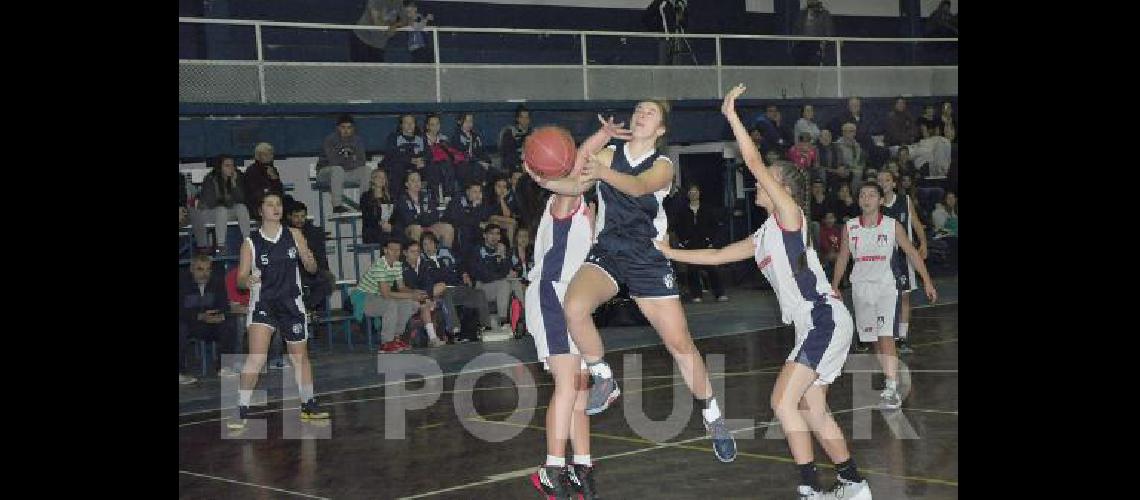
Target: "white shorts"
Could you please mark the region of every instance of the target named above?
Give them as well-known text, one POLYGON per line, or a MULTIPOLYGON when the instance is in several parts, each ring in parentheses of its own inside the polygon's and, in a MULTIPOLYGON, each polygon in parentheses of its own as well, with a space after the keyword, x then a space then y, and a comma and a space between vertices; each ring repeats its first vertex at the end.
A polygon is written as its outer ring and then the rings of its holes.
POLYGON ((841 300, 829 298, 826 304, 819 304, 799 315, 793 321, 796 333, 795 346, 786 360, 800 363, 810 367, 818 373, 818 378, 814 381, 814 385, 829 385, 840 375, 848 353, 852 337, 852 320, 849 312, 841 300))
MULTIPOLYGON (((562 305, 569 283, 546 281, 535 281, 528 286, 525 293, 524 304, 525 318, 527 330, 533 336, 538 359, 543 362, 544 368, 550 370, 546 360, 549 356, 563 354, 580 354, 568 331, 562 305)), ((586 369, 584 360, 581 368, 586 369)))
POLYGON ((859 282, 852 284, 853 305, 855 313, 855 320, 860 342, 875 342, 880 337, 893 335, 895 317, 898 311, 900 293, 894 283, 859 282))

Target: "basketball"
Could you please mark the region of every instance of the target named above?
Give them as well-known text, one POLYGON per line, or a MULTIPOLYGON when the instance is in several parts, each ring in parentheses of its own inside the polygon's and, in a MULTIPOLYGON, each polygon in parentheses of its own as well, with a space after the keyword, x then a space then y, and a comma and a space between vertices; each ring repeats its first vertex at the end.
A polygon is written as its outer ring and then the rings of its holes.
POLYGON ((566 129, 555 126, 545 126, 536 129, 528 136, 524 144, 523 158, 533 172, 547 179, 563 178, 573 167, 576 155, 576 148, 572 136, 566 129))

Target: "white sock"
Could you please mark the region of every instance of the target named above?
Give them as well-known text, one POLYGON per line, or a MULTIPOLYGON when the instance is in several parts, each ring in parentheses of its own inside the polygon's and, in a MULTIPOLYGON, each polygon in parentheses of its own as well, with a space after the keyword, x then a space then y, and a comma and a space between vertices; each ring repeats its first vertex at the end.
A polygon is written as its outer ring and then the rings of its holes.
POLYGON ((897 390, 897 380, 888 378, 885 383, 885 388, 891 390, 897 390))
POLYGON ((613 378, 613 375, 609 365, 602 360, 600 360, 594 363, 587 363, 588 369, 592 375, 604 378, 613 378))
POLYGON ((303 402, 306 402, 313 398, 313 388, 312 383, 308 385, 299 385, 300 400, 303 402))
POLYGON ((547 455, 545 466, 552 466, 563 467, 566 465, 565 461, 565 457, 558 457, 547 455))
POLYGON ((239 406, 250 406, 251 396, 252 398, 252 390, 239 390, 239 406))
POLYGON ((573 464, 584 465, 588 467, 592 466, 591 455, 587 454, 588 455, 579 455, 575 454, 573 457, 573 464))
POLYGON ((434 341, 439 340, 436 333, 434 323, 428 323, 425 327, 430 339, 434 341))
POLYGON ((899 322, 899 339, 907 339, 907 334, 909 323, 907 322, 899 322))
POLYGON ((714 397, 710 397, 708 403, 707 408, 702 410, 702 414, 706 422, 711 422, 715 420, 721 416, 721 413, 714 397))

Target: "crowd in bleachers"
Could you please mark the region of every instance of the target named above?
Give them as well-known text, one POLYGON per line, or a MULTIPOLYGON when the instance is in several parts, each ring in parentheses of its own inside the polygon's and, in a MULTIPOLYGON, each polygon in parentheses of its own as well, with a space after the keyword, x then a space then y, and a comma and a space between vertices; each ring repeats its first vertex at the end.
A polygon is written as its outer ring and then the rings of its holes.
MULTIPOLYGON (((514 123, 498 133, 499 154, 492 158, 472 112, 451 117, 451 134, 444 132, 445 117, 438 114, 398 116, 398 127, 381 143, 358 135, 352 116, 342 115, 326 138, 316 168, 316 183, 331 194, 332 215, 360 214, 361 230, 357 243, 375 245, 381 252, 341 301, 358 319, 371 318, 378 324, 381 352, 398 352, 409 348, 417 333, 430 345, 477 340, 486 334, 507 335, 519 332, 521 301, 533 259, 530 232, 537 221, 527 220, 519 204, 532 203, 539 191, 522 170, 522 146, 531 129, 529 110, 519 105, 514 123), (356 187, 360 196, 354 200, 345 197, 344 190, 356 187), (379 157, 375 169, 365 160, 379 157)), ((861 183, 889 170, 895 177, 898 193, 911 195, 920 222, 926 226, 931 252, 956 262, 957 236, 957 118, 950 102, 926 106, 920 115, 912 115, 902 97, 882 120, 863 115, 859 98, 850 98, 844 111, 826 122, 817 122, 813 105, 801 106, 798 120, 784 119, 778 106, 769 106, 752 121, 751 133, 768 162, 785 158, 810 173, 810 187, 801 203, 811 220, 812 234, 827 268, 834 262, 841 223, 860 213, 853 195, 861 183)), ((242 173, 231 156, 216 157, 197 191, 180 172, 180 226, 190 221, 197 254, 191 272, 212 256, 232 256, 241 243, 226 240, 226 223, 236 219, 243 238, 250 233, 254 205, 269 191, 284 196, 287 222, 302 231, 319 264, 319 272, 302 276, 305 307, 320 316, 337 282, 326 257, 326 221, 310 222, 308 207, 289 197, 273 162, 273 146, 263 142, 253 149, 254 162, 242 173), (212 243, 206 233, 208 222, 216 225, 212 243)), ((686 248, 710 248, 724 245, 725 209, 701 203, 700 185, 677 186, 667 203, 674 241, 686 248)), ((212 326, 221 303, 204 288, 185 285, 181 299, 180 338, 221 339, 223 329, 212 326)), ((706 282, 718 301, 728 300, 720 269, 693 266, 678 273, 689 300, 700 303, 706 282)), ((227 298, 231 314, 241 314, 242 298, 232 289, 227 298)), ((197 283, 199 276, 186 272, 184 283, 197 283)), ((234 348, 227 340, 221 350, 234 348)))

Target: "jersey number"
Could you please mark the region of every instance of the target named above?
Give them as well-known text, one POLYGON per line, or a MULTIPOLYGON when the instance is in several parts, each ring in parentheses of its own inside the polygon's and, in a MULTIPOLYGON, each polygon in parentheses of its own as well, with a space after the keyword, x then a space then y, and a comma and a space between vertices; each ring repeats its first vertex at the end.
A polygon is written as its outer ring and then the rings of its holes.
POLYGON ((853 244, 853 246, 857 248, 858 246, 858 241, 859 237, 857 236, 852 236, 853 244))
POLYGON ((268 254, 264 254, 260 256, 261 265, 266 266, 269 264, 268 254))

